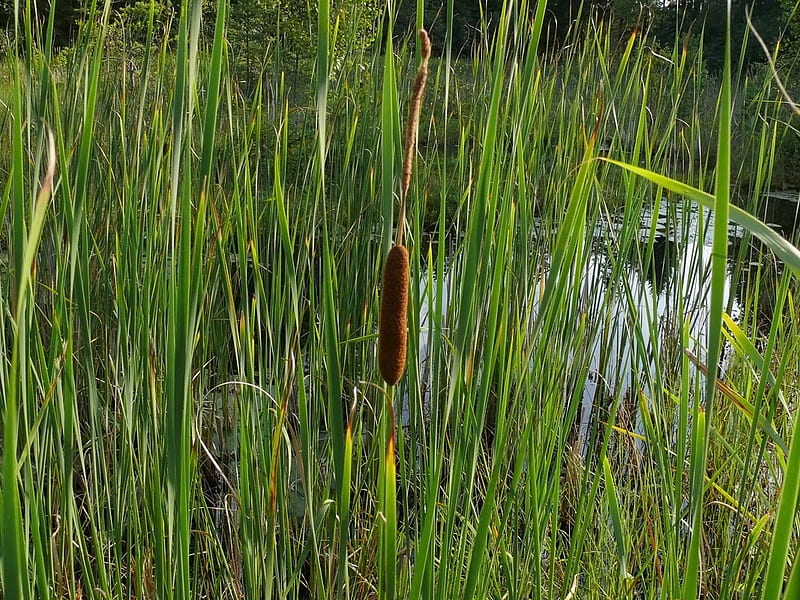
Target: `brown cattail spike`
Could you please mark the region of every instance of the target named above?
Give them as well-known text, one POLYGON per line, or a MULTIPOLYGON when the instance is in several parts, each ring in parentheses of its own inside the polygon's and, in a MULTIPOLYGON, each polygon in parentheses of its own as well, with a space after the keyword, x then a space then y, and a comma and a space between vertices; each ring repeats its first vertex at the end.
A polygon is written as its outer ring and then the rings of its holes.
POLYGON ((387 257, 383 277, 383 284, 379 325, 378 354, 379 369, 383 378, 388 385, 396 385, 404 373, 407 353, 407 313, 409 282, 409 255, 405 246, 397 245, 392 248, 387 257))

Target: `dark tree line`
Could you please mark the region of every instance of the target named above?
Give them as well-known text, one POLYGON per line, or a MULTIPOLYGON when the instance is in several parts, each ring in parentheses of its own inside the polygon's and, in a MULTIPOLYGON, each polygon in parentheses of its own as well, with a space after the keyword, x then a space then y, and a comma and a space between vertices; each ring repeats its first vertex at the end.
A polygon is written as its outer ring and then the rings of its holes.
MULTIPOLYGON (((53 22, 53 43, 56 48, 62 48, 70 46, 75 41, 80 21, 85 18, 92 0, 31 0, 31 14, 38 23, 44 26, 52 16, 53 22)), ((14 0, 0 0, 0 31, 4 30, 10 33, 14 26, 14 0)), ((149 8, 150 4, 149 0, 145 2, 141 0, 113 0, 111 3, 112 13, 115 17, 138 4, 149 8)), ((157 4, 178 9, 180 5, 180 0, 157 0, 157 4)), ((20 0, 24 13, 26 1, 20 0)), ((102 10, 103 4, 101 0, 98 4, 98 10, 102 10)))
MULTIPOLYGON (((547 11, 547 35, 542 39, 553 48, 562 43, 575 19, 588 19, 590 15, 612 21, 621 36, 636 28, 649 27, 657 40, 669 46, 677 39, 703 37, 707 65, 713 70, 719 66, 724 45, 726 0, 549 0, 547 11)), ((313 32, 313 24, 306 22, 315 17, 314 0, 231 0, 231 42, 235 44, 238 31, 242 41, 256 39, 276 41, 279 31, 294 30, 295 36, 286 39, 290 42, 304 36, 304 31, 313 32)), ((754 25, 767 43, 773 45, 784 30, 794 0, 732 0, 733 52, 737 58, 747 30, 746 11, 750 9, 754 25)), ((453 0, 451 47, 456 54, 470 51, 486 28, 482 25, 496 23, 502 8, 503 0, 453 0)), ((39 21, 44 23, 53 10, 55 44, 57 48, 69 46, 75 39, 78 26, 92 0, 33 0, 32 8, 39 21)), ((435 39, 444 40, 447 29, 447 0, 426 0, 424 21, 435 39)), ((412 32, 415 27, 417 0, 400 0, 396 3, 395 32, 399 35, 412 32)), ((149 0, 114 0, 111 5, 115 15, 143 15, 150 6, 149 0)), ((0 0, 0 30, 13 28, 13 0, 0 0)), ((756 44, 749 44, 744 57, 745 62, 763 60, 763 54, 756 44)), ((178 10, 181 0, 156 0, 162 9, 178 10)), ((355 5, 353 0, 333 0, 334 8, 338 2, 347 9, 355 5)), ((369 0, 375 6, 385 5, 385 0, 369 0)), ((209 8, 216 3, 208 0, 209 8)))
MULTIPOLYGON (((634 29, 648 28, 655 39, 669 48, 677 39, 682 43, 688 40, 698 44, 702 35, 706 64, 711 71, 720 68, 724 49, 727 0, 549 0, 546 15, 547 34, 542 37, 542 44, 553 49, 562 44, 575 24, 593 18, 600 18, 610 22, 623 40, 634 29)), ((787 26, 795 0, 733 0, 731 16, 732 38, 732 53, 734 60, 738 60, 745 38, 749 35, 746 14, 750 14, 753 25, 771 49, 781 36, 798 35, 800 14, 794 16, 792 28, 787 26)), ((452 47, 455 53, 478 41, 481 19, 496 22, 502 9, 502 0, 454 0, 452 47)), ((426 3, 425 23, 432 28, 434 39, 443 39, 446 31, 446 0, 426 3)), ((396 28, 413 30, 416 17, 416 0, 400 0, 396 28)), ((763 49, 751 40, 747 45, 742 59, 745 64, 764 61, 763 49)))
MULTIPOLYGON (((654 32, 657 38, 663 42, 674 40, 677 34, 681 39, 688 35, 696 38, 703 34, 704 52, 708 68, 713 71, 721 67, 726 29, 725 13, 727 4, 726 0, 683 0, 679 3, 672 2, 663 9, 654 23, 654 32)), ((787 17, 790 13, 789 3, 781 0, 733 0, 731 10, 731 24, 732 56, 734 61, 738 60, 744 40, 748 35, 747 14, 749 10, 753 25, 760 35, 772 48, 781 35, 786 33, 787 17)), ((763 50, 751 39, 747 44, 743 60, 745 64, 764 61, 763 50)))

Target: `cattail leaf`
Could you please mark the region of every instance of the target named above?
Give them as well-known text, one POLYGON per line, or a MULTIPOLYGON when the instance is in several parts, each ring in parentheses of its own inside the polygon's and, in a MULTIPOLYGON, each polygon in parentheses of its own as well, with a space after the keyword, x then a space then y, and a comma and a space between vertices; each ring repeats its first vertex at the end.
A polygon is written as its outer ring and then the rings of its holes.
POLYGON ((627 536, 622 519, 616 488, 608 457, 604 455, 603 460, 603 470, 607 503, 617 549, 617 553, 620 564, 620 571, 623 578, 627 576, 627 536))
MULTIPOLYGON (((800 277, 800 250, 790 242, 777 233, 762 221, 746 211, 734 205, 729 205, 729 217, 731 221, 741 226, 765 243, 769 249, 789 267, 796 276, 800 277)), ((714 210, 716 202, 715 196, 682 182, 638 166, 605 157, 599 159, 625 169, 673 192, 683 196, 710 210, 714 210)))

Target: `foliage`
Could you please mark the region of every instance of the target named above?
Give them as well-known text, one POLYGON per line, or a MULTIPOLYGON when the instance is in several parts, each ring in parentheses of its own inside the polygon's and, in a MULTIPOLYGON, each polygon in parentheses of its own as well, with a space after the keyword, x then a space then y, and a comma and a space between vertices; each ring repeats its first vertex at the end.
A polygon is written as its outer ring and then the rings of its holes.
MULTIPOLYGON (((233 0, 231 7, 231 18, 228 36, 233 48, 234 68, 248 78, 252 84, 267 65, 266 61, 272 57, 280 65, 290 65, 294 74, 301 74, 310 79, 314 58, 317 15, 316 3, 310 2, 297 2, 293 0, 233 0)), ((341 69, 345 60, 357 60, 374 45, 378 31, 378 18, 381 13, 381 3, 377 0, 336 0, 332 3, 331 20, 333 27, 333 42, 331 50, 331 64, 335 72, 341 69)))
MULTIPOLYGON (((696 39, 702 37, 705 49, 705 61, 708 69, 715 73, 721 71, 726 35, 726 25, 725 12, 728 0, 705 0, 693 2, 672 4, 669 8, 654 13, 654 36, 662 42, 670 45, 674 39, 686 36, 696 39)), ((731 51, 735 68, 739 65, 746 69, 751 63, 762 63, 766 60, 763 52, 757 44, 745 42, 750 36, 746 19, 746 11, 751 11, 753 25, 770 48, 774 48, 787 21, 784 0, 756 0, 752 2, 736 2, 732 3, 731 26, 731 51)))
POLYGON ((144 44, 150 41, 158 43, 162 41, 161 36, 169 33, 175 17, 173 8, 170 3, 166 2, 146 0, 138 0, 122 7, 116 13, 110 36, 121 38, 128 47, 122 50, 129 53, 132 47, 136 46, 140 48, 144 44), (148 40, 148 31, 151 21, 156 37, 152 40, 148 40))
POLYGON ((380 275, 395 208, 409 75, 417 68, 413 47, 382 37, 369 48, 329 2, 295 19, 317 58, 307 67, 302 94, 280 83, 307 51, 290 43, 291 25, 276 29, 260 84, 243 93, 223 31, 226 3, 184 2, 173 23, 144 38, 141 55, 127 57, 124 43, 100 44, 117 26, 88 14, 65 68, 54 69, 48 44, 30 27, 35 56, 9 61, 0 115, 4 184, 0 207, 0 412, 3 431, 0 512, 0 576, 5 597, 22 598, 467 598, 792 598, 799 582, 796 507, 800 488, 798 250, 755 217, 772 182, 778 141, 799 131, 779 101, 770 70, 737 82, 726 61, 723 84, 703 66, 704 39, 655 46, 646 28, 621 38, 613 23, 591 19, 573 28, 560 52, 542 57, 528 48, 546 30, 543 9, 517 30, 509 13, 489 14, 472 54, 432 60, 404 234, 411 267, 407 370, 394 391, 380 384, 376 353, 380 275), (725 212, 751 233, 730 227, 725 212), (426 231, 422 213, 435 206, 426 231))

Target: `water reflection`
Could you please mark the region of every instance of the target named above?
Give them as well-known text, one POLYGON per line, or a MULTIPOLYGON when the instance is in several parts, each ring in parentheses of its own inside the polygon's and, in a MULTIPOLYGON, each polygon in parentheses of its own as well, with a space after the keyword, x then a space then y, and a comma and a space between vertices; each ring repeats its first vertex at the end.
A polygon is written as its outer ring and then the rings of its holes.
MULTIPOLYGON (((690 350, 705 362, 711 299, 710 279, 712 252, 713 213, 705 209, 662 202, 657 215, 647 211, 642 217, 643 229, 622 277, 617 281, 615 289, 599 289, 606 299, 608 314, 618 317, 605 320, 607 330, 597 337, 590 362, 589 375, 583 393, 578 435, 586 440, 596 411, 604 411, 616 394, 630 398, 632 385, 640 386, 649 397, 660 396, 663 374, 677 372, 682 356, 682 327, 687 327, 690 350)), ((614 260, 603 254, 595 254, 591 258, 585 277, 589 288, 602 286, 592 265, 601 265, 614 260)), ((736 295, 731 293, 731 276, 729 270, 724 283, 724 302, 733 317, 737 318, 740 308, 736 295)), ((729 225, 729 240, 740 240, 744 232, 739 227, 729 225)), ((726 358, 723 354, 722 367, 724 371, 726 358)))
POLYGON ((793 239, 800 223, 800 191, 795 190, 791 191, 771 191, 762 195, 762 205, 757 215, 764 222, 788 239, 793 239))
MULTIPOLYGON (((660 371, 677 369, 682 356, 681 333, 684 322, 688 330, 691 351, 704 361, 710 310, 710 278, 714 217, 712 212, 692 205, 680 205, 663 199, 657 212, 647 211, 642 215, 639 239, 624 257, 608 256, 608 240, 620 233, 621 215, 597 233, 581 279, 581 287, 585 310, 590 323, 601 328, 592 348, 588 379, 584 386, 579 434, 585 439, 596 408, 601 397, 613 398, 617 394, 625 395, 633 384, 645 387, 660 385, 660 371)), ((420 284, 420 319, 419 356, 424 368, 430 352, 431 308, 427 287, 430 281, 437 287, 437 278, 425 273, 420 284)), ((441 289, 442 318, 446 320, 446 313, 459 265, 457 261, 445 270, 441 289)), ((725 306, 735 319, 739 313, 739 287, 732 289, 731 268, 725 280, 725 306)), ((729 257, 738 257, 744 237, 742 228, 731 225, 729 229, 729 257)))

